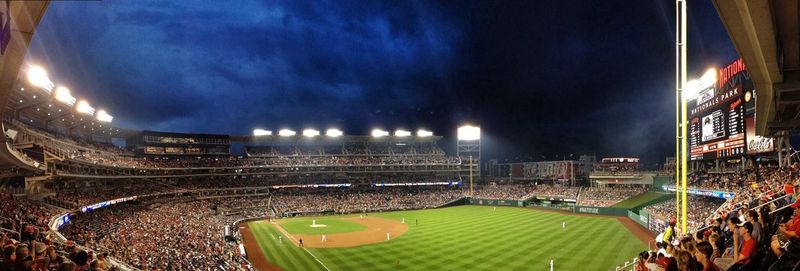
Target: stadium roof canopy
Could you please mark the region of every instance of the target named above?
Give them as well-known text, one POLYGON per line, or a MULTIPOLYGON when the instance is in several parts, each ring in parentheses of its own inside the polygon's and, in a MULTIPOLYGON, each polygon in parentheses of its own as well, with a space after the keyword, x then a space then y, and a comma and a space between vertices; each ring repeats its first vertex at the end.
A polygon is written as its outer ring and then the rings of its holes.
POLYGON ((797 0, 750 0, 744 1, 712 0, 729 35, 746 66, 758 91, 756 129, 757 135, 768 136, 800 128, 800 5, 797 0))
MULTIPOLYGON (((0 5, 0 10, 5 16, 1 16, 0 21, 0 25, 11 29, 3 29, 9 32, 0 39, 0 71, 0 103, 8 103, 10 94, 19 74, 29 44, 32 39, 36 29, 49 5, 48 1, 8 1, 6 5, 0 5)), ((6 167, 15 165, 25 168, 29 167, 12 156, 8 148, 4 147, 0 149, 0 167, 6 167)))

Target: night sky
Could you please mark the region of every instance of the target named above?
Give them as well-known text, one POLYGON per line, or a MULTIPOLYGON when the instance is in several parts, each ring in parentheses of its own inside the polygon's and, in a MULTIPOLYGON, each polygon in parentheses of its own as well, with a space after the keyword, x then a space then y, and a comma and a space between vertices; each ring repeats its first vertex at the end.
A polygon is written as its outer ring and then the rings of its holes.
MULTIPOLYGON (((599 157, 640 156, 651 166, 674 153, 674 29, 675 1, 384 1, 292 1, 270 2, 237 0, 224 5, 216 1, 136 1, 53 1, 32 42, 27 62, 45 65, 54 81, 70 87, 74 95, 112 113, 116 126, 134 129, 249 135, 254 128, 278 129, 341 128, 348 134, 365 135, 373 128, 427 128, 446 138, 439 144, 448 151, 455 151, 455 129, 462 123, 479 124, 483 131, 483 158, 534 160, 561 159, 564 155, 595 154, 599 157)), ((706 68, 724 66, 738 56, 710 0, 690 1, 689 77, 699 76, 706 68)))

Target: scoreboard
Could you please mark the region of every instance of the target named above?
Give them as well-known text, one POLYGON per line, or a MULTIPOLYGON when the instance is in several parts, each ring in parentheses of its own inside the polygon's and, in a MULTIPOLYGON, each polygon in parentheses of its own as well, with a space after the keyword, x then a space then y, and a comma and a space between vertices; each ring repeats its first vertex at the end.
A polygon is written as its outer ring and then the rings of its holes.
POLYGON ((740 59, 719 71, 717 83, 713 86, 701 91, 696 99, 688 101, 689 117, 689 133, 688 138, 690 149, 690 160, 697 160, 736 157, 744 155, 747 151, 745 132, 745 93, 753 93, 753 83, 744 67, 744 63, 740 59))

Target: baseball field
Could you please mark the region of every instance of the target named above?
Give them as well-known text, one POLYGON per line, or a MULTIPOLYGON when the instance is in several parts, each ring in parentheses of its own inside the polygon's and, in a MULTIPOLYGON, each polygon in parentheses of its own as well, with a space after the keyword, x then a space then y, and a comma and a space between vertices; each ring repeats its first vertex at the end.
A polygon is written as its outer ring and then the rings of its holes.
POLYGON ((549 259, 554 258, 555 270, 606 270, 633 258, 648 246, 645 240, 650 237, 626 218, 569 214, 525 208, 476 206, 460 206, 440 209, 375 213, 362 217, 358 215, 285 219, 272 222, 264 221, 251 222, 241 228, 249 259, 260 270, 549 270, 549 259), (303 240, 303 247, 299 246, 299 239, 303 240), (566 222, 566 228, 562 229, 562 222, 566 222))

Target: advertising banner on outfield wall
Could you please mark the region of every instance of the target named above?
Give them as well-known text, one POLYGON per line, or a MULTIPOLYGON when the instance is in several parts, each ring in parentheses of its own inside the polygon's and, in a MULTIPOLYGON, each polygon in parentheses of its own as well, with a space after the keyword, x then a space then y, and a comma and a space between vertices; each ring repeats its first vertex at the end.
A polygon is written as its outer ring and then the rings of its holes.
POLYGON ((628 217, 640 225, 646 228, 648 228, 648 219, 646 215, 637 214, 631 211, 628 211, 628 217))
POLYGON ((628 216, 628 210, 619 208, 602 207, 582 206, 577 206, 577 204, 574 208, 574 212, 576 213, 597 214, 601 215, 622 216, 628 216))
POLYGON ((475 205, 501 206, 516 206, 520 207, 524 206, 524 202, 523 201, 511 200, 507 200, 487 199, 473 198, 471 199, 470 200, 470 204, 475 205))

